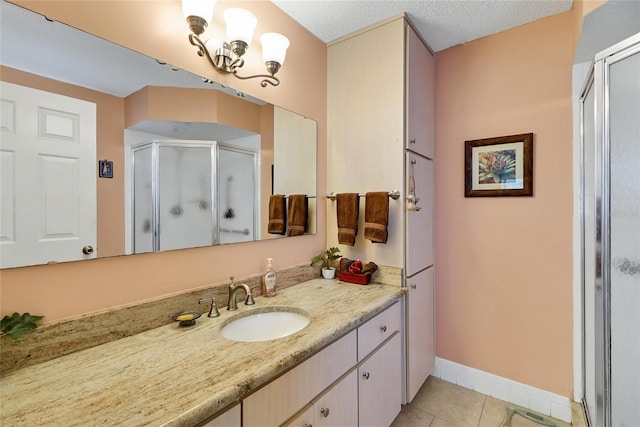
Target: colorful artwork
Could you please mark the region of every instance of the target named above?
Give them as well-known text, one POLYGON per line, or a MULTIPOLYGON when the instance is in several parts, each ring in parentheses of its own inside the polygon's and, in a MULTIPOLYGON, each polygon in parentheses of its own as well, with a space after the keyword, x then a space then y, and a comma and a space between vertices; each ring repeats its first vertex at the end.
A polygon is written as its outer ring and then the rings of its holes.
POLYGON ((491 138, 477 140, 465 141, 465 197, 510 196, 533 196, 533 133, 525 134, 491 138))
POLYGON ((516 150, 502 150, 500 151, 483 152, 478 154, 478 164, 479 168, 478 179, 479 183, 483 184, 488 183, 501 183, 514 182, 516 178, 516 150))

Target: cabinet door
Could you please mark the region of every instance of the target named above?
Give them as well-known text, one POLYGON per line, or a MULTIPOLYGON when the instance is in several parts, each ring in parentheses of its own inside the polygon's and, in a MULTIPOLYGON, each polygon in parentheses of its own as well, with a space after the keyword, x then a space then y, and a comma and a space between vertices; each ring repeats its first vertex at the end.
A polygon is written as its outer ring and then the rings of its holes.
POLYGON ((407 184, 407 195, 410 190, 410 179, 412 175, 415 181, 415 195, 420 199, 417 204, 420 210, 406 210, 407 219, 406 250, 406 275, 410 276, 434 264, 434 245, 433 220, 435 187, 434 182, 434 161, 409 152, 406 156, 407 184))
POLYGON ((325 426, 329 427, 342 426, 358 426, 358 413, 357 409, 358 401, 358 395, 357 372, 355 369, 348 375, 322 395, 307 409, 284 425, 288 427, 318 427, 325 426))
POLYGON ((406 308, 407 312, 407 380, 408 402, 412 400, 431 372, 435 363, 435 340, 434 329, 435 325, 434 306, 434 267, 430 267, 416 275, 406 279, 408 291, 406 308))
POLYGON ((336 385, 327 393, 318 399, 314 406, 315 414, 315 427, 328 426, 354 426, 358 425, 358 413, 357 409, 358 401, 358 396, 357 371, 353 370, 351 373, 336 385))
POLYGON ((268 425, 273 426, 281 424, 295 414, 356 364, 357 353, 356 342, 356 330, 348 334, 251 395, 244 399, 242 404, 243 418, 243 426, 247 427, 268 425))
POLYGON ((359 382, 358 386, 359 400, 359 425, 364 427, 383 426, 389 426, 400 412, 402 395, 401 362, 401 349, 400 334, 396 333, 391 339, 360 366, 358 370, 359 382))
POLYGON ((241 410, 239 404, 232 408, 203 425, 200 427, 241 427, 241 410))
POLYGON ((435 77, 434 60, 432 55, 412 28, 407 25, 407 97, 408 101, 407 112, 407 124, 408 128, 406 148, 432 159, 434 158, 435 120, 435 77))

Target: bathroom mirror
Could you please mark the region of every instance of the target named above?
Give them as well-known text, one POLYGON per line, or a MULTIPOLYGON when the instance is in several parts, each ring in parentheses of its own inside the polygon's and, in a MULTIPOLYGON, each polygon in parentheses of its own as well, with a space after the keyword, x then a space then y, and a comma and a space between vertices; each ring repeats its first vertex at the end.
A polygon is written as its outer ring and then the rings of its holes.
MULTIPOLYGON (((211 177, 207 197, 199 195, 196 206, 211 210, 217 235, 211 243, 219 244, 284 237, 267 233, 269 195, 274 194, 306 194, 308 198, 308 234, 315 234, 317 128, 315 121, 163 63, 154 59, 3 1, 0 5, 0 80, 31 89, 95 103, 95 146, 89 158, 89 185, 75 193, 77 179, 71 156, 50 154, 39 156, 53 161, 34 165, 47 170, 31 169, 31 175, 48 182, 47 194, 37 193, 31 198, 58 202, 60 218, 49 218, 40 204, 26 207, 16 198, 22 181, 16 173, 15 151, 8 138, 18 120, 16 103, 6 98, 6 85, 2 92, 2 137, 1 141, 2 205, 0 244, 2 268, 133 254, 134 249, 134 148, 151 142, 213 145, 227 149, 225 156, 210 161, 211 177), (239 195, 245 198, 246 180, 227 171, 236 152, 255 153, 253 211, 234 206, 239 195), (59 240, 71 245, 71 249, 49 249, 39 258, 32 258, 33 246, 19 244, 20 227, 36 231, 35 240, 59 240), (251 218, 254 224, 249 237, 245 225, 233 225, 233 219, 240 208, 251 218), (79 238, 74 227, 82 221, 94 224, 93 237, 79 238), (75 200, 89 201, 94 213, 79 213, 75 200), (226 176, 215 176, 226 165, 226 176), (219 239, 224 230, 233 236, 219 239), (67 179, 56 184, 58 177, 67 179), (43 230, 51 233, 42 238, 43 230)), ((45 123, 40 125, 48 142, 71 141, 75 132, 82 135, 73 115, 53 108, 48 113, 38 110, 45 123)), ((178 202, 183 197, 174 192, 171 207, 174 216, 187 205, 178 202)), ((199 241, 165 246, 167 250, 208 245, 199 241)), ((187 162, 179 175, 187 181, 187 162)), ((185 189, 199 186, 185 183, 185 189)))

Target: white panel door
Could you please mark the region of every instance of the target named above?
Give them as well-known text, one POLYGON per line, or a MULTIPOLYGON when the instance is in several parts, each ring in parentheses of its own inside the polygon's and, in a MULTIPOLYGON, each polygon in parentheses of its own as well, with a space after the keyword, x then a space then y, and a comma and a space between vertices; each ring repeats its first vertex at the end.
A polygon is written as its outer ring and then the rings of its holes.
POLYGON ((417 204, 420 210, 407 210, 406 257, 406 275, 411 276, 424 269, 434 264, 434 239, 433 220, 435 187, 434 161, 409 152, 406 156, 407 184, 407 195, 411 191, 410 184, 412 175, 415 182, 415 192, 419 200, 417 204))
POLYGON ((0 264, 1 268, 94 258, 96 251, 96 105, 89 102, 0 81, 2 111, 1 116, 0 175, 2 179, 1 188, 2 214, 0 236, 0 264), (82 252, 87 245, 94 249, 89 255, 82 252))

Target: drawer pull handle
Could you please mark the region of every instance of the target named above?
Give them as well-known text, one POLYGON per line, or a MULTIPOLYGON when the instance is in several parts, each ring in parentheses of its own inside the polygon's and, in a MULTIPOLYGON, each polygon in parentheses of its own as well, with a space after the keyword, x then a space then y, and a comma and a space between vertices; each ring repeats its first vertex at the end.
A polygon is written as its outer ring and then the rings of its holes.
POLYGON ((387 331, 387 326, 385 325, 383 326, 381 326, 380 329, 383 333, 387 331))
POLYGON ((368 380, 370 377, 370 373, 368 372, 366 372, 362 374, 362 376, 364 380, 368 380))
POLYGON ((414 289, 418 288, 417 287, 417 285, 415 284, 411 284, 411 288, 414 289))
POLYGON ((414 138, 412 138, 409 140, 410 144, 414 144, 416 143, 416 139, 414 138))
POLYGON ((303 426, 304 427, 313 427, 312 424, 305 423, 303 426))
POLYGON ((330 412, 329 408, 321 408, 321 415, 326 418, 327 417, 328 417, 330 412))

